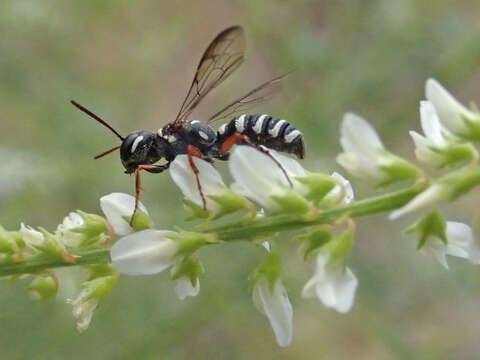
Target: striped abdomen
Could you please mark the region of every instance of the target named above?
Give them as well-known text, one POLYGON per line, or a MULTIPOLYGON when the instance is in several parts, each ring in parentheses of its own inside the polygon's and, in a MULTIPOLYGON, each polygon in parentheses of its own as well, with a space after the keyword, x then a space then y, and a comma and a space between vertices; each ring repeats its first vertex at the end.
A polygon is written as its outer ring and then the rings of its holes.
POLYGON ((229 122, 221 126, 218 131, 217 142, 221 143, 237 132, 246 135, 255 145, 262 145, 275 150, 295 154, 298 158, 303 158, 305 153, 305 147, 303 139, 303 134, 285 120, 277 118, 273 118, 267 114, 259 115, 248 115, 244 114, 234 118, 229 122))

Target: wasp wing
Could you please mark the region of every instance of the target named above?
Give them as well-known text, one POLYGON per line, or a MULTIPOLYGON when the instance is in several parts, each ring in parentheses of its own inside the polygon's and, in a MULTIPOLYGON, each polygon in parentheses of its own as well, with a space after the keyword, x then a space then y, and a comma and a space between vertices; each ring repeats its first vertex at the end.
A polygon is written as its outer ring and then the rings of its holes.
POLYGON ((243 29, 239 26, 234 26, 226 29, 216 36, 210 44, 203 55, 198 66, 191 86, 176 118, 172 125, 178 127, 184 124, 190 114, 206 95, 213 89, 221 83, 237 69, 241 65, 244 60, 245 44, 245 37, 243 29))
POLYGON ((281 86, 281 81, 291 73, 287 73, 268 81, 255 88, 229 104, 225 107, 210 117, 207 121, 208 124, 216 120, 224 119, 245 111, 253 106, 266 101, 270 99, 274 94, 280 90, 281 86))

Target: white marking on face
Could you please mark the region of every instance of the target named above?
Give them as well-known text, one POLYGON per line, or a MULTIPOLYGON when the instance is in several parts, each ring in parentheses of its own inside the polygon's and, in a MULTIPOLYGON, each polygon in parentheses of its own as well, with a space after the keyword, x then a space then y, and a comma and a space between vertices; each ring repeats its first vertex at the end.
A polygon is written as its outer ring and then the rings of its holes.
POLYGON ((134 153, 138 145, 143 139, 145 137, 141 136, 137 136, 139 137, 136 137, 132 145, 131 149, 131 153, 134 153))
POLYGON ((218 130, 218 133, 221 135, 223 135, 226 131, 227 124, 223 124, 218 130))
POLYGON ((160 137, 163 137, 163 128, 160 128, 157 133, 158 133, 159 138, 160 137))
POLYGON ((200 121, 198 120, 194 120, 189 123, 192 124, 200 123, 200 121))
POLYGON ((280 120, 274 125, 274 127, 269 130, 269 134, 273 137, 275 138, 278 137, 281 127, 286 123, 287 123, 284 119, 280 120))
POLYGON ((262 130, 264 119, 269 116, 266 114, 262 114, 257 120, 253 128, 253 130, 256 134, 260 134, 262 130))
POLYGON ((205 140, 208 141, 209 139, 209 138, 208 134, 201 130, 198 131, 198 132, 201 137, 205 140))
POLYGON ((174 143, 176 141, 176 137, 172 135, 170 135, 167 137, 167 141, 170 143, 174 143))
POLYGON ((243 114, 235 120, 235 125, 237 132, 242 133, 245 129, 245 119, 246 115, 244 114, 243 114))
POLYGON ((301 132, 298 130, 294 130, 287 134, 285 134, 284 138, 287 143, 291 143, 298 135, 301 135, 301 132))

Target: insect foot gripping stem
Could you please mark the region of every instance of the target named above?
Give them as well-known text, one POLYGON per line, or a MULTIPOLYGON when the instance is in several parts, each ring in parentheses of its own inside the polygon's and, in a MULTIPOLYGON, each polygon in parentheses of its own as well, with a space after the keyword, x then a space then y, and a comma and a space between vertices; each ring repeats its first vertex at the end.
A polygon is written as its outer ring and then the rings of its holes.
POLYGON ((188 157, 189 163, 194 173, 196 178, 197 186, 199 192, 202 200, 202 204, 203 210, 206 210, 206 200, 203 192, 198 174, 199 174, 199 171, 193 160, 193 156, 200 158, 202 157, 202 155, 199 149, 191 145, 188 145, 187 152, 188 150, 188 157))

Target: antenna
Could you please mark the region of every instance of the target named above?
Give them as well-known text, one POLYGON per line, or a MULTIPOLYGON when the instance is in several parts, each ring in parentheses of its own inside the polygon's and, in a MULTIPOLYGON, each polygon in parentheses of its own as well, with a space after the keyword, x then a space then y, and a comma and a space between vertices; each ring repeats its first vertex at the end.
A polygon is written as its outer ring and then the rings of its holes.
MULTIPOLYGON (((124 137, 123 137, 112 127, 109 124, 89 110, 76 102, 73 100, 71 100, 71 103, 80 110, 99 122, 110 130, 122 141, 124 140, 124 137)), ((108 154, 108 152, 104 154, 99 154, 102 155, 102 156, 108 154)), ((110 150, 113 151, 115 150, 110 150)))
POLYGON ((120 147, 121 146, 117 146, 104 152, 95 156, 94 158, 95 160, 100 158, 113 152, 119 149, 120 147))

